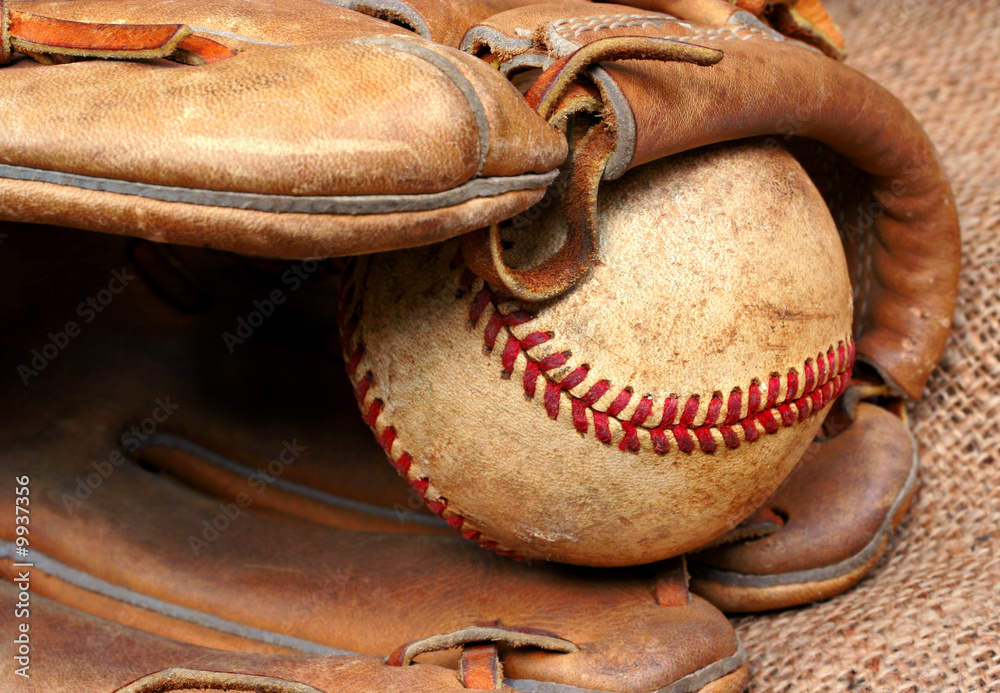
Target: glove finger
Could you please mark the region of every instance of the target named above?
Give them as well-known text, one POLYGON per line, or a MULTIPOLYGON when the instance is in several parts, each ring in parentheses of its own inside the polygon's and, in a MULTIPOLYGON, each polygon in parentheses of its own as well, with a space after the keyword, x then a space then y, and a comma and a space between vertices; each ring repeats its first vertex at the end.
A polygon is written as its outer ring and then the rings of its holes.
MULTIPOLYGON (((124 240, 112 237, 64 232, 77 243, 53 244, 54 234, 40 229, 6 237, 1 276, 18 302, 10 304, 8 324, 18 343, 3 356, 11 364, 30 352, 40 324, 57 324, 80 301, 96 313, 89 324, 81 318, 72 338, 27 385, 12 378, 18 367, 6 369, 2 401, 8 403, 0 436, 4 474, 0 484, 0 511, 13 513, 13 478, 30 475, 34 592, 110 619, 120 619, 125 604, 131 626, 202 646, 253 652, 355 652, 386 655, 403 643, 499 620, 504 626, 538 628, 588 648, 559 656, 519 648, 502 654, 508 677, 606 690, 627 680, 634 691, 651 691, 677 684, 687 691, 728 679, 722 690, 741 690, 746 658, 729 623, 714 607, 696 597, 672 600, 675 590, 664 587, 662 601, 657 601, 657 581, 664 582, 665 566, 601 576, 547 565, 530 567, 484 552, 460 538, 347 531, 254 512, 255 495, 240 501, 221 501, 163 474, 152 473, 121 454, 121 437, 137 416, 173 414, 159 424, 164 431, 188 407, 219 418, 227 400, 207 386, 225 369, 221 358, 180 368, 167 357, 187 350, 204 355, 210 345, 230 357, 221 337, 233 314, 218 322, 178 312, 159 314, 127 264, 118 269, 124 240), (128 283, 96 311, 85 299, 106 277, 110 266, 128 283), (157 398, 162 401, 160 413, 148 414, 157 398), (193 399, 168 400, 175 391, 193 399)), ((16 559, 13 524, 0 531, 5 567, 16 559)), ((456 666, 458 653, 425 654, 425 659, 456 666)), ((272 366, 290 382, 294 364, 277 362, 272 366)), ((273 338, 257 331, 244 345, 273 338)), ((296 440, 296 429, 274 440, 296 440)), ((281 460, 281 444, 269 456, 281 460)))
POLYGON ((238 16, 178 1, 128 6, 96 1, 75 3, 29 3, 33 16, 72 21, 198 26, 200 39, 215 40, 239 54, 201 67, 90 60, 44 67, 21 61, 0 71, 0 88, 12 98, 3 101, 0 148, 11 153, 0 168, 0 219, 59 224, 274 257, 326 257, 412 246, 442 240, 511 216, 539 200, 566 154, 566 142, 534 113, 517 91, 490 66, 456 50, 435 44, 391 24, 325 3, 241 3, 238 16))
POLYGON ((785 482, 762 507, 784 519, 779 528, 766 537, 716 547, 692 555, 693 589, 723 610, 732 612, 772 610, 828 598, 847 590, 868 574, 886 549, 892 529, 902 520, 916 484, 917 449, 904 421, 877 406, 861 402, 853 425, 834 438, 814 443, 785 482))
MULTIPOLYGON (((199 685, 154 690, 208 690, 207 681, 217 682, 212 690, 268 691, 272 693, 301 693, 321 691, 328 693, 403 693, 446 693, 466 690, 450 670, 425 664, 404 668, 386 666, 380 657, 354 656, 259 654, 227 652, 186 644, 86 614, 37 595, 31 595, 26 664, 22 666, 14 652, 13 668, 4 671, 14 677, 19 670, 29 677, 31 690, 43 690, 47 693, 112 693, 143 677, 178 669, 187 670, 199 685)), ((0 626, 4 633, 18 633, 19 624, 16 614, 20 591, 4 579, 0 583, 0 626)), ((122 603, 123 614, 131 607, 122 603)))

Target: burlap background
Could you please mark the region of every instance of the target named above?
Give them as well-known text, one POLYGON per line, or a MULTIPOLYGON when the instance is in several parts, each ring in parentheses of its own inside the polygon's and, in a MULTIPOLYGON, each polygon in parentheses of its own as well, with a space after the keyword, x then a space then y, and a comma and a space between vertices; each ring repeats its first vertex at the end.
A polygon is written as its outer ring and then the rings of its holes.
POLYGON ((839 691, 913 693, 1000 691, 1000 354, 1000 75, 1000 0, 978 2, 906 0, 871 2, 834 0, 826 4, 844 31, 851 54, 848 62, 897 94, 919 118, 938 147, 955 189, 963 232, 963 275, 953 337, 942 363, 929 384, 924 400, 912 410, 913 424, 923 457, 918 495, 885 560, 852 592, 813 607, 737 620, 738 631, 752 657, 752 691, 839 691))

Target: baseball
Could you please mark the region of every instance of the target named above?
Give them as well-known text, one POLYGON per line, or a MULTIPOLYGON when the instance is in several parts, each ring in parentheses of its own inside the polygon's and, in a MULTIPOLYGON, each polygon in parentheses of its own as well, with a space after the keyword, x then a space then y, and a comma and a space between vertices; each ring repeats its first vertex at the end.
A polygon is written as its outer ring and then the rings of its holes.
MULTIPOLYGON (((511 300, 487 285, 464 266, 458 241, 353 260, 342 290, 343 345, 361 412, 397 469, 441 517, 467 537, 504 554, 594 566, 634 565, 660 560, 698 548, 737 525, 777 488, 815 437, 831 402, 847 387, 853 362, 852 292, 841 241, 823 199, 796 160, 782 148, 748 140, 699 150, 644 165, 600 189, 600 249, 596 264, 580 284, 559 298, 534 305, 511 300)), ((564 231, 557 205, 542 205, 506 226, 507 256, 512 265, 529 267, 550 253, 564 231)))

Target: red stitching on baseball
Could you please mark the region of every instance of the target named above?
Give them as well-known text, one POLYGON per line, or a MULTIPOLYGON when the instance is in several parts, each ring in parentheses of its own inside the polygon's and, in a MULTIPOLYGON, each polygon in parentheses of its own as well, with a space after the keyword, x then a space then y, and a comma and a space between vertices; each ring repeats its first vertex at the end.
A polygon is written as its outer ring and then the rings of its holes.
MULTIPOLYGON (((780 374, 772 373, 768 378, 766 400, 756 379, 749 386, 747 415, 741 420, 742 391, 735 387, 725 402, 721 393, 714 393, 707 408, 705 419, 699 426, 693 425, 700 409, 700 395, 688 396, 677 422, 679 401, 676 395, 666 397, 660 426, 648 428, 654 451, 663 456, 670 451, 669 431, 681 452, 691 453, 697 448, 710 455, 720 448, 713 431, 718 430, 724 446, 730 450, 740 446, 740 440, 733 426, 739 424, 748 443, 759 438, 758 423, 769 435, 803 420, 824 407, 844 390, 849 380, 834 375, 838 354, 845 373, 849 373, 853 363, 854 348, 852 342, 848 345, 841 344, 805 361, 803 369, 805 383, 800 393, 799 373, 790 369, 785 377, 786 393, 780 402, 782 382, 780 374), (721 427, 719 421, 725 405, 726 412, 721 427)), ((578 368, 558 382, 548 373, 568 364, 570 352, 551 353, 535 361, 528 351, 554 338, 549 332, 532 332, 521 341, 509 330, 501 362, 507 379, 512 375, 519 355, 523 354, 526 360, 523 386, 527 400, 536 398, 538 376, 545 375, 543 405, 550 418, 557 419, 563 392, 570 398, 573 426, 584 435, 589 431, 588 410, 593 421, 594 437, 607 445, 614 439, 609 420, 617 417, 632 403, 633 391, 627 387, 621 390, 603 412, 593 407, 612 387, 608 380, 597 381, 584 395, 576 396, 571 392, 586 379, 590 369, 578 368)), ((492 349, 501 325, 508 328, 531 321, 535 316, 520 309, 504 317, 497 304, 508 297, 494 292, 484 283, 473 299, 469 315, 473 325, 478 324, 488 305, 493 303, 493 314, 485 327, 484 339, 488 350, 492 349)), ((619 450, 637 452, 641 447, 638 430, 651 414, 652 401, 643 397, 631 418, 617 421, 622 429, 619 450)))
POLYGON ((391 455, 391 448, 396 439, 397 435, 395 429, 391 427, 387 427, 384 431, 382 437, 378 440, 381 446, 387 454, 391 455))
POLYGON ((589 408, 601 398, 610 388, 610 382, 603 380, 594 384, 581 399, 586 407, 589 408))
POLYGON ((528 350, 540 345, 548 341, 552 338, 551 334, 543 332, 536 332, 527 336, 525 339, 521 340, 521 348, 528 350))
POLYGON ((610 416, 617 418, 620 413, 629 403, 632 396, 631 389, 627 388, 622 390, 612 403, 608 407, 606 413, 610 416))
POLYGON ((494 348, 496 339, 500 331, 503 327, 503 317, 497 312, 495 312, 488 324, 485 332, 484 339, 487 350, 491 351, 494 348))
POLYGON ((559 368, 567 363, 569 355, 568 353, 556 353, 546 357, 539 362, 539 369, 543 371, 547 371, 559 368))
POLYGON ((516 340, 508 339, 501 359, 505 378, 509 378, 514 368, 516 358, 520 353, 521 347, 516 340))
POLYGON ((691 428, 695 417, 697 414, 700 399, 699 395, 694 395, 688 399, 680 418, 679 426, 686 428, 691 428))
MULTIPOLYGON (((725 425, 730 426, 735 423, 740 419, 740 415, 742 408, 742 393, 738 387, 731 392, 728 403, 727 410, 727 416, 725 421, 725 425)), ((791 383, 791 377, 788 381, 791 383)), ((791 384, 789 388, 791 391, 791 384)))
POLYGON ((641 426, 648 418, 652 412, 653 401, 647 397, 642 397, 630 422, 633 426, 641 426))
POLYGON ((363 345, 359 344, 355 350, 351 355, 347 363, 347 371, 349 376, 353 378, 362 357, 363 357, 364 351, 363 345))
POLYGON ((586 406, 581 399, 572 399, 572 416, 575 429, 579 432, 584 434, 587 432, 589 425, 586 416, 586 406))
POLYGON ((369 371, 357 384, 354 389, 354 393, 356 398, 359 402, 363 402, 367 395, 373 380, 373 374, 369 371))
MULTIPOLYGON (((718 429, 724 446, 733 450, 741 444, 733 426, 740 424, 746 441, 753 442, 759 437, 757 422, 769 434, 804 420, 838 396, 847 385, 854 355, 854 344, 838 345, 804 364, 805 385, 800 396, 799 374, 793 369, 786 374, 786 397, 779 403, 782 384, 780 374, 771 374, 767 386, 767 399, 761 411, 763 393, 757 380, 749 387, 747 416, 741 421, 742 393, 738 387, 729 394, 724 422, 718 429), (836 368, 838 356, 845 372, 829 378, 836 368)), ((582 433, 588 432, 587 410, 591 412, 595 438, 607 444, 613 439, 608 417, 615 418, 630 404, 633 394, 630 388, 621 390, 603 413, 592 407, 611 389, 607 380, 598 381, 583 396, 574 396, 570 391, 580 384, 588 372, 581 368, 574 371, 571 382, 548 379, 547 372, 567 364, 570 354, 566 352, 548 355, 535 362, 526 351, 553 338, 546 332, 544 340, 528 339, 542 333, 534 333, 521 342, 511 333, 508 337, 503 363, 506 375, 512 375, 518 353, 524 353, 527 362, 523 379, 526 397, 534 399, 539 374, 546 374, 544 405, 550 418, 558 418, 559 402, 564 390, 570 398, 574 428, 582 433)), ((699 395, 688 397, 678 423, 674 425, 679 406, 677 396, 666 397, 660 426, 649 430, 654 450, 659 454, 668 454, 670 447, 665 431, 671 431, 680 450, 691 453, 695 448, 695 438, 702 452, 712 454, 719 448, 712 430, 717 427, 724 404, 721 393, 714 393, 703 422, 698 428, 693 425, 699 410, 699 395)), ((623 451, 637 451, 640 447, 638 429, 651 413, 652 401, 644 397, 629 421, 619 421, 623 432, 619 447, 623 451)), ((474 313, 481 314, 484 310, 484 297, 490 290, 485 284, 474 300, 474 313)), ((506 324, 527 322, 525 311, 518 311, 516 321, 502 320, 506 324)), ((494 316, 500 313, 496 302, 503 298, 493 294, 494 316)), ((487 338, 494 339, 491 327, 487 338)), ((491 326, 500 321, 490 319, 491 326)))
POLYGON ((658 455, 664 455, 668 453, 670 449, 669 443, 662 428, 658 428, 650 430, 650 434, 654 450, 658 455))
POLYGON ((595 433, 595 437, 603 443, 607 444, 611 442, 611 434, 608 420, 608 416, 605 412, 594 411, 592 414, 594 423, 595 433))
POLYGON ((681 452, 690 453, 694 451, 694 443, 689 431, 687 428, 680 426, 675 426, 670 429, 681 452))
POLYGON ((640 448, 640 440, 639 442, 637 427, 630 423, 626 422, 622 422, 622 426, 624 434, 618 448, 623 451, 639 452, 640 448))
POLYGON ((526 396, 529 399, 533 399, 535 395, 535 388, 540 370, 539 364, 533 361, 530 361, 527 366, 523 380, 523 384, 526 396))
POLYGON ((562 390, 561 384, 548 381, 544 398, 544 404, 549 417, 553 419, 557 419, 562 390))
POLYGON ((703 425, 706 427, 714 427, 718 421, 718 417, 721 411, 722 405, 721 394, 715 394, 710 402, 705 421, 703 425))
POLYGON ((677 413, 678 405, 678 401, 676 396, 672 395, 665 400, 662 420, 661 425, 664 427, 674 425, 677 413))
MULTIPOLYGON (((644 395, 629 420, 617 420, 623 432, 618 448, 623 451, 638 452, 641 448, 639 429, 647 430, 655 453, 666 456, 671 448, 668 432, 681 452, 691 454, 697 448, 708 455, 717 451, 719 444, 713 432, 717 430, 725 448, 734 449, 742 445, 736 427, 742 431, 744 441, 750 443, 759 439, 758 423, 769 435, 811 416, 841 394, 848 386, 856 354, 853 339, 804 362, 802 384, 796 371, 789 370, 785 378, 787 387, 784 399, 780 403, 781 377, 776 372, 768 378, 766 403, 759 381, 753 379, 747 391, 747 414, 741 418, 743 391, 737 386, 726 397, 714 392, 702 425, 693 426, 700 404, 700 395, 690 395, 681 410, 678 395, 665 397, 660 425, 647 429, 643 426, 652 414, 654 401, 644 395), (836 373, 837 363, 842 365, 841 373, 836 373)), ((526 362, 522 385, 527 399, 534 400, 539 376, 546 379, 542 403, 549 417, 557 420, 563 395, 570 399, 573 427, 582 434, 589 433, 588 411, 594 425, 594 437, 608 445, 614 440, 609 423, 628 407, 634 395, 632 388, 623 388, 603 413, 593 406, 612 389, 609 380, 598 380, 582 396, 571 393, 590 375, 590 367, 584 364, 555 381, 550 374, 569 363, 570 352, 549 353, 536 362, 527 352, 554 339, 550 332, 533 332, 519 341, 508 328, 533 320, 535 316, 522 309, 503 316, 496 303, 506 298, 491 291, 485 283, 469 304, 469 324, 476 326, 491 303, 494 311, 484 329, 484 350, 492 352, 503 329, 508 332, 501 359, 504 379, 512 377, 518 356, 524 355, 526 362)), ((357 333, 360 301, 354 302, 355 285, 345 282, 341 306, 342 345, 347 359, 347 372, 355 382, 354 393, 368 423, 393 465, 433 512, 464 537, 507 557, 522 559, 514 552, 498 547, 495 541, 484 539, 479 531, 465 528, 466 519, 448 508, 446 497, 429 498, 430 480, 425 477, 409 479, 414 458, 404 450, 395 459, 391 451, 398 438, 395 428, 387 425, 379 435, 376 423, 384 408, 383 400, 375 398, 365 410, 365 403, 375 379, 371 370, 356 378, 366 348, 359 342, 351 352, 350 343, 357 333)), ((477 278, 466 268, 461 276, 457 299, 469 294, 477 278)))

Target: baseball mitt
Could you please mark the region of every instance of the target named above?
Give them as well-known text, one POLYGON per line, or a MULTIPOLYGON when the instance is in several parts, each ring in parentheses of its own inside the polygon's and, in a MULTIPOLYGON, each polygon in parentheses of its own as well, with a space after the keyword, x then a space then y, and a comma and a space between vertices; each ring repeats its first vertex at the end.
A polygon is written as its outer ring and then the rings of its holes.
MULTIPOLYGON (((506 329, 538 370, 531 391, 520 369, 514 392, 537 400, 537 423, 580 433, 573 388, 592 394, 585 435, 627 461, 644 440, 657 456, 658 427, 644 413, 648 399, 624 375, 597 392, 563 363, 520 323, 512 305, 539 312, 552 300, 581 301, 605 251, 600 211, 616 191, 644 185, 657 161, 729 140, 758 136, 769 157, 787 146, 816 183, 840 231, 854 300, 853 335, 844 330, 794 365, 782 364, 770 418, 755 429, 762 449, 793 430, 799 437, 763 475, 735 485, 712 525, 693 523, 702 535, 653 551, 633 542, 580 557, 552 552, 549 528, 533 525, 527 542, 500 541, 522 508, 479 526, 431 470, 395 423, 388 371, 359 367, 350 313, 345 313, 347 355, 364 414, 401 472, 445 521, 488 545, 585 563, 645 561, 690 548, 740 521, 799 462, 797 470, 764 506, 789 518, 765 516, 767 540, 712 549, 696 582, 727 608, 767 608, 827 595, 863 575, 908 500, 916 465, 897 407, 900 396, 917 398, 944 345, 957 287, 958 240, 953 201, 930 143, 904 108, 877 86, 829 58, 842 56, 842 42, 818 4, 643 0, 621 6, 584 3, 365 1, 242 4, 239 18, 171 1, 129 6, 114 2, 8 2, 0 7, 0 84, 6 87, 0 149, 0 216, 274 256, 323 256, 377 251, 429 243, 492 224, 448 252, 448 272, 465 262, 479 277, 458 283, 464 298, 485 296, 475 357, 506 329), (856 347, 855 384, 841 400, 852 427, 800 456, 831 400, 844 388, 856 347), (831 484, 877 487, 873 513, 842 514, 856 496, 846 491, 819 509, 788 504, 831 484), (571 158, 540 208, 505 225, 496 224, 541 199, 569 149, 571 158), (558 232, 523 240, 555 214, 558 232), (791 369, 811 402, 789 398, 791 369), (892 470, 875 479, 875 461, 883 453, 893 459, 892 470), (322 96, 322 107, 301 108, 303 92, 322 96), (528 92, 528 106, 490 65, 528 92), (890 403, 890 419, 861 399, 890 403), (845 459, 857 460, 852 477, 836 471, 845 459), (823 534, 830 516, 843 519, 843 526, 823 534), (385 99, 384 84, 410 90, 385 99), (364 140, 363 156, 341 143, 364 140), (817 549, 817 535, 838 550, 817 549)), ((751 416, 754 379, 763 404, 770 400, 770 371, 742 384, 737 408, 728 387, 678 393, 670 452, 683 462, 702 453, 718 460, 735 447, 728 426, 751 416)), ((224 429, 191 421, 188 435, 155 437, 162 445, 145 447, 148 464, 176 465, 202 489, 228 484, 226 475, 201 476, 220 461, 247 455, 245 440, 227 440, 224 429)), ((302 496, 275 494, 274 512, 312 509, 328 523, 390 532, 402 527, 376 510, 406 497, 359 490, 368 505, 335 508, 307 487, 302 496)), ((695 658, 709 666, 736 656, 730 640, 695 658)), ((659 504, 652 512, 689 525, 692 506, 659 504)), ((524 469, 520 477, 529 492, 561 490, 524 469)), ((800 238, 777 248, 798 258, 818 251, 800 238)), ((181 307, 198 307, 202 296, 189 286, 174 298, 181 307)), ((590 504, 585 514, 604 522, 619 510, 590 504)), ((512 375, 494 341, 495 376, 512 375)), ((332 482, 368 489, 368 473, 332 482)), ((647 476, 625 474, 602 481, 643 484, 647 476)), ((473 458, 454 459, 461 473, 476 472, 473 458)), ((823 270, 840 292, 845 274, 823 270)), ((424 521, 419 530, 441 531, 442 522, 424 521)), ((545 519, 561 521, 565 503, 545 519)), ((477 490, 478 477, 457 486, 477 490)), ((715 488, 700 503, 711 507, 715 488)))
POLYGON ((11 2, 0 3, 0 89, 9 96, 0 107, 0 219, 60 225, 274 257, 325 257, 412 246, 448 238, 511 216, 539 200, 566 154, 566 141, 538 118, 513 87, 490 66, 455 49, 428 41, 401 27, 317 0, 274 3, 263 0, 216 5, 179 2, 11 2))
MULTIPOLYGON (((31 599, 53 601, 175 642, 134 661, 113 659, 95 682, 115 681, 116 687, 171 666, 259 674, 307 683, 330 693, 352 690, 351 681, 294 664, 350 662, 375 682, 412 680, 386 672, 359 654, 385 658, 394 667, 416 662, 462 668, 462 647, 488 670, 498 661, 490 648, 497 643, 505 677, 522 688, 572 691, 743 691, 747 658, 728 620, 706 601, 689 593, 682 560, 636 570, 600 573, 553 564, 529 565, 489 554, 452 533, 413 535, 416 517, 395 532, 396 509, 359 518, 375 503, 407 502, 406 487, 383 462, 373 466, 366 446, 353 447, 354 429, 368 436, 350 401, 330 394, 340 363, 323 354, 336 328, 322 268, 316 268, 298 285, 290 280, 310 264, 274 263, 63 229, 8 227, 0 262, 4 293, 20 298, 6 313, 3 351, 0 507, 13 518, 18 477, 27 476, 31 504, 29 546, 31 599), (329 491, 333 483, 366 487, 368 495, 337 501, 329 491), (190 663, 200 648, 217 650, 199 666, 190 663), (252 335, 240 329, 241 318, 254 327, 252 335)), ((17 531, 12 522, 0 526, 0 560, 9 579, 17 578, 17 531)), ((36 653, 39 679, 68 671, 36 653)), ((82 677, 68 679, 81 691, 111 693, 82 677)))
MULTIPOLYGON (((13 691, 44 691, 48 693, 166 693, 172 691, 243 691, 259 693, 455 693, 469 689, 495 689, 510 693, 516 690, 502 684, 494 647, 471 644, 464 647, 460 681, 453 670, 423 663, 405 667, 387 665, 384 660, 373 656, 298 654, 267 654, 220 650, 183 643, 109 620, 99 618, 36 595, 31 601, 31 630, 14 637, 14 648, 5 644, 4 650, 12 650, 4 669, 13 691), (18 655, 18 637, 28 643, 35 656, 18 655)), ((0 626, 5 634, 18 632, 17 612, 22 593, 9 581, 0 581, 0 626)), ((122 602, 122 615, 133 613, 132 607, 122 602)), ((8 575, 10 580, 16 579, 17 571, 8 575)))

